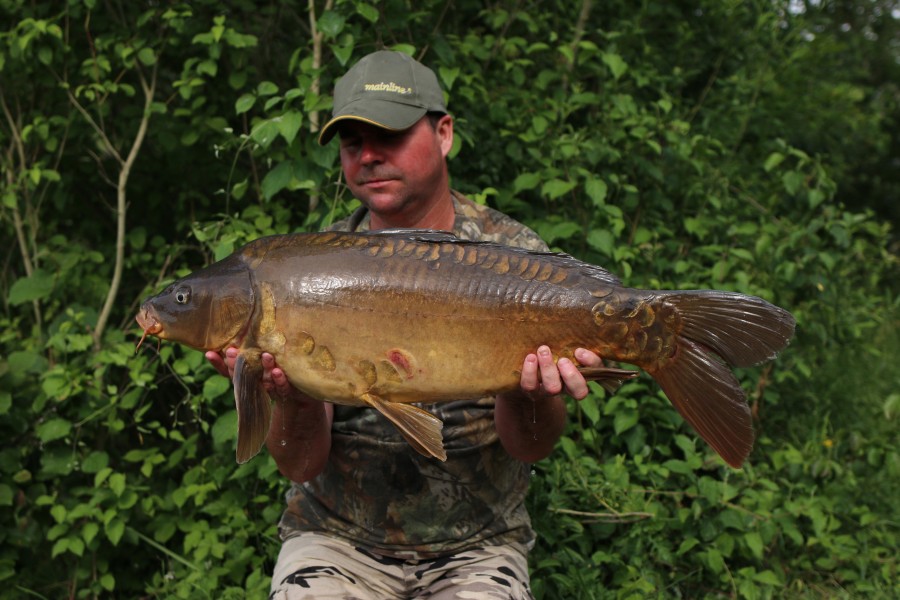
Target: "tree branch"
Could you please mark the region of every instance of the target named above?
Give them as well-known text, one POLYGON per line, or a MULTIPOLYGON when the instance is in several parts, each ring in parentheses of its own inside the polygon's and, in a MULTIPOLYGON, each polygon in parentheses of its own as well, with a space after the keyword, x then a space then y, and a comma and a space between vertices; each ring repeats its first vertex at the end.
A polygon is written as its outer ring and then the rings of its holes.
POLYGON ((143 142, 145 138, 151 116, 151 108, 154 98, 157 79, 158 62, 154 64, 149 84, 139 70, 138 75, 145 97, 143 114, 131 148, 126 158, 121 161, 121 167, 118 179, 117 192, 117 213, 116 252, 113 276, 103 307, 98 317, 97 324, 93 333, 93 343, 95 350, 100 348, 103 334, 114 304, 121 281, 124 262, 125 240, 126 235, 127 185, 131 170, 136 160, 143 142))
MULTIPOLYGON (((318 71, 321 67, 322 59, 322 52, 323 36, 322 32, 318 30, 315 4, 315 0, 308 0, 308 8, 310 29, 312 33, 313 51, 313 57, 312 68, 316 75, 311 83, 310 89, 315 95, 319 95, 321 82, 318 71)), ((319 130, 320 124, 319 111, 315 110, 309 113, 310 129, 311 133, 316 134, 319 130)), ((320 198, 318 190, 311 190, 309 198, 309 211, 312 212, 318 205, 320 198)), ((333 0, 327 0, 323 12, 330 10, 333 6, 333 0)))
MULTIPOLYGON (((11 143, 7 153, 8 157, 8 168, 5 169, 8 189, 15 190, 19 187, 14 174, 17 171, 13 168, 15 163, 14 152, 18 155, 20 167, 19 172, 24 173, 27 163, 23 140, 20 134, 21 123, 17 123, 8 107, 2 89, 0 89, 0 105, 2 109, 10 130, 11 143)), ((30 277, 34 273, 35 265, 32 259, 26 235, 24 223, 16 200, 10 208, 15 232, 26 275, 30 277)), ((36 298, 32 302, 37 330, 42 332, 42 313, 39 302, 36 298)))

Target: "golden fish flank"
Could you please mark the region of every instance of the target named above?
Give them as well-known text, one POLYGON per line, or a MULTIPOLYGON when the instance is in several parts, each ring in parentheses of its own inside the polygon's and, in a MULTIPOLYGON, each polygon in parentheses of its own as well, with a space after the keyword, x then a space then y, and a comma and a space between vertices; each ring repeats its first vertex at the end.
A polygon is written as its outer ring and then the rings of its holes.
MULTIPOLYGON (((341 404, 373 407, 390 420, 418 452, 444 460, 439 419, 410 403, 429 403, 480 397, 518 389, 518 373, 525 355, 546 342, 558 356, 570 356, 578 346, 590 349, 608 361, 627 362, 644 370, 654 378, 689 424, 732 466, 740 467, 753 446, 752 422, 742 389, 728 367, 749 366, 774 358, 792 337, 795 322, 788 312, 756 297, 710 290, 660 291, 626 288, 609 272, 563 254, 535 253, 494 244, 461 241, 446 233, 417 230, 395 230, 365 234, 336 232, 274 236, 254 241, 229 257, 176 282, 143 304, 137 318, 145 333, 208 351, 235 345, 239 350, 234 386, 238 413, 238 461, 252 458, 266 438, 270 406, 261 382, 261 352, 271 352, 293 385, 315 398, 341 404)), ((610 389, 638 374, 635 370, 600 368, 581 371, 610 389)))

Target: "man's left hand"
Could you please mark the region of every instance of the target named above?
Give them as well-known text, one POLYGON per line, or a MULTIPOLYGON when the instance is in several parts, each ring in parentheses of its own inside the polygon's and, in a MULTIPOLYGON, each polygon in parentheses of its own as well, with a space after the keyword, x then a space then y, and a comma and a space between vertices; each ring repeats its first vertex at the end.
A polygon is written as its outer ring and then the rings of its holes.
MULTIPOLYGON (((523 392, 533 399, 540 399, 557 395, 564 391, 577 400, 580 400, 587 396, 589 390, 585 379, 573 362, 567 358, 561 358, 555 363, 550 348, 544 345, 539 347, 536 353, 528 354, 524 361, 520 379, 520 385, 523 392)), ((603 365, 602 359, 594 353, 580 347, 575 353, 575 357, 580 365, 588 367, 599 367, 603 365)))

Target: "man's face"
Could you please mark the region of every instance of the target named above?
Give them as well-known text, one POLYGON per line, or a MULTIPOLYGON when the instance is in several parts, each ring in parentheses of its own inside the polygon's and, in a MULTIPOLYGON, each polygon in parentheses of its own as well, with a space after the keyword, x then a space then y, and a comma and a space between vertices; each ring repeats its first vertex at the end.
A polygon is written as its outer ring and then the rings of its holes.
POLYGON ((447 184, 445 158, 452 145, 452 119, 445 115, 434 126, 426 115, 408 130, 393 132, 361 122, 348 120, 340 128, 340 156, 345 178, 354 195, 374 213, 384 216, 391 216, 423 210, 429 201, 446 191, 447 184))

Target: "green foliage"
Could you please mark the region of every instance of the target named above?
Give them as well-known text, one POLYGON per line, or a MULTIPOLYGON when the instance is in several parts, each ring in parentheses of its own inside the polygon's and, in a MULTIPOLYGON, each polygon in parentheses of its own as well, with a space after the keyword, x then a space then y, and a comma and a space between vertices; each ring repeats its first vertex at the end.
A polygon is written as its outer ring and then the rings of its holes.
POLYGON ((330 112, 330 89, 347 66, 376 47, 392 47, 422 59, 438 73, 457 121, 451 171, 455 187, 532 225, 551 245, 604 266, 635 286, 653 288, 712 287, 755 294, 789 308, 799 320, 796 340, 776 363, 738 373, 757 419, 758 444, 745 470, 731 471, 688 429, 648 377, 607 396, 599 390, 570 407, 571 425, 552 457, 536 465, 529 507, 540 539, 532 555, 533 585, 538 598, 739 597, 896 597, 899 381, 894 358, 899 354, 896 238, 898 107, 897 20, 887 3, 874 0, 822 3, 752 2, 543 2, 537 12, 512 3, 368 2, 341 1, 310 14, 278 3, 214 2, 103 5, 89 0, 61 4, 0 1, 4 24, 0 36, 0 222, 5 248, 0 289, 0 432, 7 441, 0 451, 0 597, 264 597, 279 544, 275 530, 287 484, 265 454, 240 467, 233 460, 235 414, 229 386, 197 352, 147 344, 136 353, 137 329, 131 321, 140 299, 177 276, 225 255, 259 235, 318 228, 348 214, 356 204, 341 180, 336 148, 318 146, 315 134, 330 112), (116 301, 106 328, 102 308, 110 292, 116 301), (121 230, 112 210, 127 192, 121 230))

